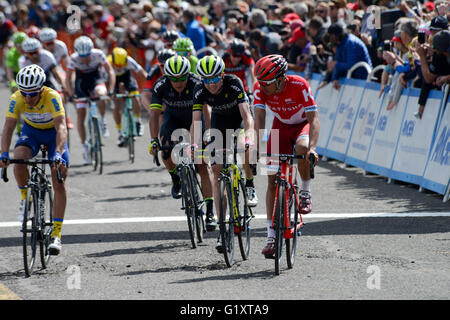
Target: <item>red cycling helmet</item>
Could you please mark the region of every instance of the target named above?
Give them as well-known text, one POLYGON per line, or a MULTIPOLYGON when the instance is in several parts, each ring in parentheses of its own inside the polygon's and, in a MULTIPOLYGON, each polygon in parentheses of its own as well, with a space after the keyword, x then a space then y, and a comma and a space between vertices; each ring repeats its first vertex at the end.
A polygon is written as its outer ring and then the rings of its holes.
POLYGON ((286 60, 283 56, 279 55, 268 55, 258 60, 255 66, 254 72, 256 77, 258 81, 270 81, 275 79, 285 74, 288 68, 288 64, 286 60))

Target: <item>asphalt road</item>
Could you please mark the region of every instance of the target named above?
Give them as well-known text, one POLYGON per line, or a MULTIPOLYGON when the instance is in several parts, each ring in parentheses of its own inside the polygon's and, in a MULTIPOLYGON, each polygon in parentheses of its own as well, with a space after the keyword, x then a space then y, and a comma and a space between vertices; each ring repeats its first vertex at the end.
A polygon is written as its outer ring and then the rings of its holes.
MULTIPOLYGON (((111 300, 151 299, 200 300, 216 299, 220 300, 361 299, 450 299, 450 202, 442 203, 442 196, 427 191, 419 192, 416 186, 396 182, 388 184, 385 178, 374 175, 365 176, 360 169, 344 167, 336 161, 320 161, 312 184, 313 202, 313 213, 305 217, 305 224, 297 252, 296 263, 293 269, 287 269, 285 261, 280 276, 274 276, 274 261, 265 259, 260 253, 265 241, 265 200, 266 176, 256 176, 257 192, 260 200, 252 226, 251 252, 249 260, 243 262, 237 251, 236 261, 230 269, 226 267, 223 257, 214 250, 217 232, 206 234, 206 240, 196 249, 191 249, 186 222, 180 209, 181 202, 170 197, 170 177, 166 171, 155 166, 147 152, 149 137, 147 124, 145 135, 137 140, 136 163, 128 164, 126 149, 117 148, 112 114, 108 111, 108 122, 112 137, 105 140, 104 155, 104 172, 101 176, 81 164, 81 147, 76 131, 71 132, 71 168, 67 183, 69 195, 63 232, 63 250, 45 270, 37 269, 30 278, 24 278, 22 260, 20 227, 15 219, 20 197, 10 169, 10 183, 0 182, 0 299, 16 298, 28 300, 49 299, 76 300, 94 299, 111 300)), ((0 100, 5 102, 1 114, 5 112, 9 93, 3 86, 0 90, 0 100)))

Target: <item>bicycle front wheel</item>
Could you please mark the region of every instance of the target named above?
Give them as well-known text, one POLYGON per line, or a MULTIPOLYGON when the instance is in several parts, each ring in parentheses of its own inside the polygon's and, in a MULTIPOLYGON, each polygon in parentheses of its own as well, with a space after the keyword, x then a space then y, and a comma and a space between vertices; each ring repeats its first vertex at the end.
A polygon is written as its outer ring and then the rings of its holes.
POLYGON ((247 260, 249 255, 250 249, 250 231, 251 209, 246 202, 248 202, 247 195, 243 180, 241 179, 238 185, 238 190, 235 190, 235 197, 238 209, 239 216, 238 217, 238 233, 238 238, 241 255, 243 260, 247 260))
POLYGON ((189 234, 191 242, 192 248, 194 249, 196 248, 195 231, 195 210, 194 203, 192 195, 191 181, 188 169, 184 167, 181 171, 180 175, 182 187, 183 203, 188 225, 189 234))
POLYGON ((38 217, 38 205, 37 203, 38 195, 31 190, 33 189, 29 187, 27 195, 23 221, 22 224, 22 236, 23 256, 24 268, 26 277, 29 277, 32 273, 35 262, 36 253, 37 249, 38 237, 37 221, 38 217))
POLYGON ((190 181, 192 193, 193 205, 195 209, 195 224, 198 244, 203 242, 203 237, 205 230, 205 225, 202 208, 205 204, 204 203, 203 196, 201 192, 201 187, 198 181, 196 176, 195 169, 191 167, 190 174, 190 181))
POLYGON ((220 214, 219 218, 220 224, 220 234, 222 245, 222 251, 227 266, 230 268, 233 262, 234 252, 234 228, 233 209, 232 192, 230 183, 224 178, 220 180, 220 205, 219 203, 220 210, 220 214))
POLYGON ((136 129, 135 128, 134 117, 133 119, 132 111, 130 108, 126 108, 126 112, 127 116, 126 115, 127 121, 127 141, 128 145, 129 161, 134 164, 135 156, 135 149, 134 142, 136 129))
POLYGON ((294 193, 296 189, 290 188, 289 191, 288 210, 290 225, 290 238, 285 239, 287 264, 288 268, 293 268, 295 260, 296 249, 297 243, 298 234, 299 218, 299 209, 296 202, 294 193))
POLYGON ((45 269, 46 268, 51 256, 48 249, 51 239, 51 234, 53 231, 53 196, 52 191, 49 187, 44 193, 43 197, 41 199, 41 204, 40 223, 40 227, 42 238, 40 242, 40 255, 42 267, 45 269))
POLYGON ((94 117, 92 119, 91 142, 92 140, 91 147, 91 156, 92 162, 94 169, 94 171, 99 170, 99 174, 102 174, 103 168, 103 164, 101 137, 100 125, 98 119, 94 117))
POLYGON ((275 274, 278 275, 280 274, 283 247, 284 237, 284 223, 285 201, 285 187, 282 185, 278 185, 278 196, 276 205, 275 218, 275 235, 276 233, 275 242, 275 274))

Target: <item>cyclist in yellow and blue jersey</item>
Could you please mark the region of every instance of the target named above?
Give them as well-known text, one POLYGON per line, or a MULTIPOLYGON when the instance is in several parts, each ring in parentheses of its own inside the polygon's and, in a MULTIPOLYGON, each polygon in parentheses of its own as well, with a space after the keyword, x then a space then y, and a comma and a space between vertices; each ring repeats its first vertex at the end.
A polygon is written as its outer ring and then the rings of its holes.
MULTIPOLYGON (((48 158, 58 163, 58 167, 64 182, 67 175, 67 168, 69 161, 69 155, 66 141, 67 132, 64 107, 60 95, 54 90, 43 85, 46 80, 45 70, 34 64, 23 68, 17 73, 16 82, 19 90, 12 94, 7 111, 1 139, 1 148, 0 167, 9 166, 9 152, 13 133, 18 119, 22 114, 25 122, 19 138, 14 147, 14 159, 30 159, 38 154, 40 146, 45 144, 48 148, 48 158)), ((57 255, 61 250, 61 230, 65 212, 67 197, 65 182, 61 183, 57 180, 56 167, 52 166, 52 182, 54 193, 54 229, 51 236, 52 240, 49 246, 50 254, 57 255)), ((14 168, 14 175, 22 196, 19 211, 19 221, 23 220, 29 173, 26 165, 16 164, 14 168)))
MULTIPOLYGON (((117 47, 112 50, 112 53, 106 58, 112 67, 116 75, 116 80, 114 92, 117 94, 122 92, 122 90, 126 90, 131 97, 132 95, 132 103, 136 124, 136 128, 138 136, 142 136, 144 127, 142 124, 141 119, 142 100, 139 96, 139 89, 138 84, 132 72, 134 72, 144 79, 147 79, 147 73, 133 58, 129 56, 126 50, 122 48, 117 47)), ((126 141, 122 134, 121 125, 121 116, 122 118, 121 104, 119 99, 114 98, 114 106, 115 104, 113 115, 116 124, 116 128, 118 131, 118 138, 117 145, 120 147, 124 146, 126 141)))

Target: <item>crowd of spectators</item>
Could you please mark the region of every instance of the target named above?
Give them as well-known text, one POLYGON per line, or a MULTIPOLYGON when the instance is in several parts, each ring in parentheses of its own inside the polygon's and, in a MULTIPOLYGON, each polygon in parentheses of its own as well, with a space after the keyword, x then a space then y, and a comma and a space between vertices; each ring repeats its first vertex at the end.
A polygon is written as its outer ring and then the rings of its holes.
POLYGON ((394 108, 399 98, 401 89, 410 86, 421 88, 417 118, 422 116, 429 91, 439 88, 450 80, 450 34, 448 30, 449 4, 446 0, 350 0, 243 0, 171 0, 167 1, 145 0, 0 0, 0 26, 1 68, 4 58, 3 52, 12 34, 19 29, 33 35, 37 28, 50 27, 58 31, 58 37, 68 45, 69 53, 73 50, 73 39, 82 34, 87 35, 93 39, 97 47, 109 52, 116 46, 124 47, 147 71, 155 64, 158 51, 164 48, 163 32, 173 30, 192 40, 196 52, 208 46, 222 54, 227 51, 232 40, 236 38, 244 40, 255 62, 266 54, 281 54, 287 58, 290 70, 304 73, 307 79, 314 73, 323 73, 325 77, 321 87, 331 82, 334 89, 339 89, 339 77, 345 77, 354 63, 365 62, 364 66, 351 73, 354 78, 366 79, 373 68, 383 65, 380 71, 372 75, 375 81, 381 82, 382 93, 388 87, 389 79, 393 80, 388 93, 389 109, 394 108))

